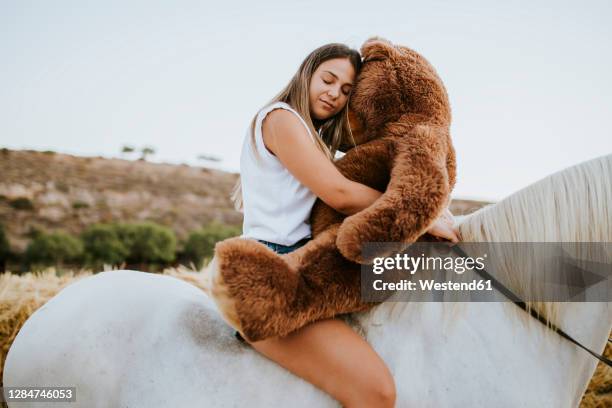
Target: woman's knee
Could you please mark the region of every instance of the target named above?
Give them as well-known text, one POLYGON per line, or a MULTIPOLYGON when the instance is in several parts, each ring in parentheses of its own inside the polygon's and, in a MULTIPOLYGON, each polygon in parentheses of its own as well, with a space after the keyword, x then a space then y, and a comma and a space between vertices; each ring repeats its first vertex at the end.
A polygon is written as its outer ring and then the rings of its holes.
POLYGON ((353 405, 358 406, 387 407, 394 407, 396 402, 396 389, 393 377, 389 375, 384 375, 375 379, 374 379, 365 387, 361 391, 361 395, 357 396, 353 404, 346 404, 349 406, 353 405))
POLYGON ((393 377, 389 375, 389 376, 378 384, 376 388, 376 394, 383 406, 394 407, 395 405, 397 395, 395 383, 393 377))
POLYGON ((341 389, 336 394, 342 405, 348 408, 369 407, 394 407, 396 400, 396 388, 394 379, 386 365, 380 360, 375 361, 364 359, 361 366, 357 372, 349 373, 346 379, 338 378, 341 389))

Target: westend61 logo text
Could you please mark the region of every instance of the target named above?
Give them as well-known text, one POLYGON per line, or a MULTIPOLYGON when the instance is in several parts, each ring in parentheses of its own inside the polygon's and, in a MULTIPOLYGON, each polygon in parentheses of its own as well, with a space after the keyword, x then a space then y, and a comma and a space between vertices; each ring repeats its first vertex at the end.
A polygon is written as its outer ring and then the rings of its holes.
POLYGON ((426 271, 439 270, 451 270, 458 274, 463 274, 465 271, 485 269, 484 260, 487 256, 485 253, 482 257, 471 258, 473 257, 441 257, 437 256, 433 257, 426 256, 423 254, 417 257, 405 254, 397 254, 393 257, 378 257, 374 258, 372 270, 374 274, 381 274, 387 270, 396 270, 407 271, 412 275, 418 270, 426 271))

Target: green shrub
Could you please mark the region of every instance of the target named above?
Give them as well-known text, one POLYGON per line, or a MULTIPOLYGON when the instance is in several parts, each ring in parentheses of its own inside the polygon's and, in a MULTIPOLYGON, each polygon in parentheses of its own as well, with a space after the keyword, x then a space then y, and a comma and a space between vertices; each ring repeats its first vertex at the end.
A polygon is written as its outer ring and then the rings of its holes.
POLYGON ((129 253, 128 249, 120 239, 115 226, 106 224, 96 224, 89 227, 80 235, 84 246, 84 252, 85 262, 90 265, 110 264, 114 265, 119 264, 125 261, 129 253))
POLYGON ((80 201, 75 201, 77 202, 73 202, 72 207, 74 209, 89 208, 90 206, 88 203, 80 201))
POLYGON ((30 199, 29 199, 25 197, 19 197, 17 198, 9 201, 9 205, 14 208, 18 210, 33 210, 34 208, 33 204, 30 199))
POLYGON ((230 237, 241 235, 241 227, 230 226, 216 222, 212 223, 191 233, 185 245, 183 253, 186 260, 193 262, 198 269, 202 268, 203 260, 212 258, 214 251, 214 247, 216 243, 230 237))
POLYGON ((114 227, 120 240, 128 251, 127 263, 165 263, 172 262, 175 258, 176 245, 177 241, 174 232, 168 228, 152 222, 141 222, 143 223, 123 224, 115 224, 114 227))
POLYGON ((83 253, 83 245, 81 241, 69 234, 60 231, 51 233, 41 233, 31 241, 26 250, 25 255, 25 260, 28 265, 61 265, 65 262, 79 262, 83 253))

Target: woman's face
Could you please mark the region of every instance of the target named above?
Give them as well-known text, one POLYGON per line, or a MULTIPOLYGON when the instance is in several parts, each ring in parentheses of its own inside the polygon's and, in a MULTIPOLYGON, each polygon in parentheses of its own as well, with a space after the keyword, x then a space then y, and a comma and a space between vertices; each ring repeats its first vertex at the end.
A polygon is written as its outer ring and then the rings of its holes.
POLYGON ((355 71, 348 58, 337 58, 323 62, 314 72, 311 80, 309 92, 310 112, 312 117, 318 120, 324 120, 329 118, 337 113, 346 105, 355 77, 355 71))

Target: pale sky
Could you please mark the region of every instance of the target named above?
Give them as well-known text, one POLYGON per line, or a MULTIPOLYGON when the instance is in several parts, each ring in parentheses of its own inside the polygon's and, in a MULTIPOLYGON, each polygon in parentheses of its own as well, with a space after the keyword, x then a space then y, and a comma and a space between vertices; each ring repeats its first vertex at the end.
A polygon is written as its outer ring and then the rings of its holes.
POLYGON ((237 172, 242 139, 251 116, 286 84, 308 52, 327 42, 343 42, 357 49, 369 36, 378 35, 421 52, 436 68, 448 90, 453 114, 451 132, 458 157, 458 180, 453 197, 498 200, 547 175, 590 158, 612 153, 612 1, 463 1, 341 2, 335 1, 207 2, 185 1, 14 1, 0 1, 0 147, 56 151, 80 155, 119 157, 122 145, 153 146, 157 152, 150 161, 198 164, 197 156, 204 153, 224 159, 215 166, 237 172))

